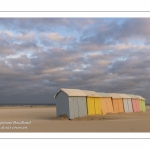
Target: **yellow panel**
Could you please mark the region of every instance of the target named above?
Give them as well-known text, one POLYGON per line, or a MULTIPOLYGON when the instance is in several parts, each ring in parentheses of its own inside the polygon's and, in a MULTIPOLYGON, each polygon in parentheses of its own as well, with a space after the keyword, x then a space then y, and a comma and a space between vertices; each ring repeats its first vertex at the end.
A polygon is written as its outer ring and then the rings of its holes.
POLYGON ((119 112, 124 112, 123 104, 122 99, 118 99, 119 112))
POLYGON ((94 99, 90 97, 87 97, 87 101, 88 115, 90 115, 95 114, 94 101, 94 99))
POLYGON ((102 109, 102 113, 104 116, 107 112, 107 107, 106 98, 101 98, 102 109))
POLYGON ((102 114, 102 111, 101 108, 102 110, 101 106, 101 102, 100 98, 94 98, 95 100, 95 114, 102 114))
POLYGON ((114 113, 113 108, 113 106, 111 98, 107 98, 107 104, 108 112, 110 113, 114 113))

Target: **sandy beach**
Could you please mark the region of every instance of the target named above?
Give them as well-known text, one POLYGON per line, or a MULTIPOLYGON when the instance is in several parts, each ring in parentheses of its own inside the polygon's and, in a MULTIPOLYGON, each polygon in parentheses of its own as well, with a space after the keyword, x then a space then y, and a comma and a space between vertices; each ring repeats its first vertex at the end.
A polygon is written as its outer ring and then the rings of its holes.
POLYGON ((148 104, 146 107, 147 112, 131 113, 110 114, 104 115, 96 115, 86 116, 81 118, 77 118, 72 120, 68 120, 67 118, 62 116, 63 117, 56 118, 56 107, 54 106, 35 106, 31 107, 29 106, 23 107, 25 106, 17 106, 9 107, 11 106, 4 107, 0 107, 0 132, 150 132, 150 107, 148 104))

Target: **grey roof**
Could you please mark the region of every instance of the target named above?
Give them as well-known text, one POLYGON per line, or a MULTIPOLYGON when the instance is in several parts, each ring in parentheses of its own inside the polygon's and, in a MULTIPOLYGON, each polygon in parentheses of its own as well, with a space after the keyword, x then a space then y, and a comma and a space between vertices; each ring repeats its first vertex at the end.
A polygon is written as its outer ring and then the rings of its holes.
POLYGON ((82 90, 78 89, 69 89, 61 88, 56 94, 54 97, 55 99, 60 92, 61 91, 62 91, 68 95, 69 96, 87 96, 87 94, 85 94, 82 90))
POLYGON ((109 94, 102 92, 97 92, 100 96, 101 97, 108 97, 106 98, 111 97, 109 94))
POLYGON ((100 95, 94 91, 82 90, 87 96, 92 97, 100 97, 100 95))
POLYGON ((115 93, 106 93, 108 94, 113 98, 122 98, 119 94, 115 93))

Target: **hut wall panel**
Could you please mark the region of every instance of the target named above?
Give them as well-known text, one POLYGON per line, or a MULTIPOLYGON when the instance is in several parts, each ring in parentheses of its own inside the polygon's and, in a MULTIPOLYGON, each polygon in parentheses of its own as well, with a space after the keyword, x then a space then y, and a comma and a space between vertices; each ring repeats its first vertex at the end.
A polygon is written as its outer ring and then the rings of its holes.
POLYGON ((93 116, 96 112, 95 111, 95 101, 94 97, 90 97, 90 102, 91 100, 90 104, 91 102, 91 113, 93 116))
POLYGON ((135 102, 136 102, 137 112, 140 112, 140 104, 139 100, 136 99, 135 102))
POLYGON ((70 114, 69 116, 69 104, 68 97, 65 93, 61 91, 58 95, 56 99, 56 115, 58 118, 61 114, 62 115, 66 114, 69 119, 70 114))
POLYGON ((95 105, 94 107, 95 103, 94 105, 94 99, 90 97, 87 97, 87 101, 88 111, 88 115, 92 115, 95 114, 95 105))
POLYGON ((69 97, 69 105, 70 115, 70 119, 73 119, 79 116, 78 113, 78 100, 77 102, 78 98, 76 97, 69 97))
POLYGON ((128 99, 128 104, 129 112, 133 112, 133 108, 131 99, 128 99))
POLYGON ((86 100, 86 97, 78 97, 78 112, 79 110, 78 114, 79 112, 79 117, 86 116, 87 114, 86 100))
POLYGON ((102 107, 100 98, 94 98, 95 104, 95 114, 102 114, 102 107))
POLYGON ((142 100, 142 108, 143 112, 146 112, 146 109, 145 102, 146 101, 142 100))
POLYGON ((112 101, 113 103, 114 113, 118 113, 119 111, 118 104, 118 100, 117 99, 113 99, 112 101))
POLYGON ((137 109, 136 100, 134 99, 132 99, 133 109, 134 112, 138 112, 137 109))
POLYGON ((118 106, 119 112, 124 112, 123 104, 122 99, 118 99, 118 106))
POLYGON ((107 105, 106 98, 101 98, 102 110, 102 114, 105 115, 106 115, 107 111, 107 105))
POLYGON ((139 100, 140 104, 140 111, 142 111, 143 113, 142 104, 142 100, 139 100))
POLYGON ((107 105, 107 109, 108 113, 114 113, 113 108, 113 106, 111 98, 106 98, 107 105))
POLYGON ((129 100, 124 98, 123 100, 124 110, 126 113, 129 113, 128 101, 129 100))

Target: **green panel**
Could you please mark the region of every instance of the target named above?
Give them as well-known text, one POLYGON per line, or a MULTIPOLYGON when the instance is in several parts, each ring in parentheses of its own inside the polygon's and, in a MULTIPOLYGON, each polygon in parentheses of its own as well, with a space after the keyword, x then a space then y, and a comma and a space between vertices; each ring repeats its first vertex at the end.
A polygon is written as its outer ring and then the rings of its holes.
POLYGON ((140 111, 143 111, 142 104, 142 100, 140 100, 140 111))
POLYGON ((146 112, 145 101, 143 99, 142 104, 143 113, 144 112, 146 112))

